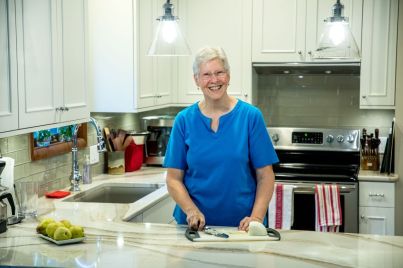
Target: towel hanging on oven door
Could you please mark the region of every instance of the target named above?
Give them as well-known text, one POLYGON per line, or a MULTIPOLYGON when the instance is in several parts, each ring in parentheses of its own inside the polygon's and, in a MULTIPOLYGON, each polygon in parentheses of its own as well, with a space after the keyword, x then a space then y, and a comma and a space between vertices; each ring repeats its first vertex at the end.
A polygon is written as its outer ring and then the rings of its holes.
POLYGON ((315 187, 315 208, 316 212, 315 223, 315 227, 316 231, 325 232, 339 232, 339 228, 342 223, 342 210, 340 202, 340 190, 338 185, 334 184, 317 184, 315 187))
POLYGON ((294 186, 290 185, 285 185, 280 183, 276 183, 274 191, 271 200, 269 204, 268 213, 269 217, 268 218, 269 227, 277 229, 290 230, 293 223, 293 192, 294 186))

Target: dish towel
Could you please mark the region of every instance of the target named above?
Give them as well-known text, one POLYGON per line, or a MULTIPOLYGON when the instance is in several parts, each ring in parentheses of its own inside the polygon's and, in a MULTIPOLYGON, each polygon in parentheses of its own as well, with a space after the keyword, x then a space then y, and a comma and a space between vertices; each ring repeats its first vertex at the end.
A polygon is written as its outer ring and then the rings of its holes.
POLYGON ((278 183, 275 186, 273 194, 271 200, 269 204, 268 212, 269 218, 268 216, 269 228, 279 229, 290 230, 293 223, 293 191, 294 187, 291 185, 286 185, 278 183))
POLYGON ((315 227, 316 231, 325 232, 339 232, 339 227, 342 223, 342 212, 340 202, 340 190, 338 185, 334 184, 317 184, 315 187, 315 206, 316 212, 315 227))

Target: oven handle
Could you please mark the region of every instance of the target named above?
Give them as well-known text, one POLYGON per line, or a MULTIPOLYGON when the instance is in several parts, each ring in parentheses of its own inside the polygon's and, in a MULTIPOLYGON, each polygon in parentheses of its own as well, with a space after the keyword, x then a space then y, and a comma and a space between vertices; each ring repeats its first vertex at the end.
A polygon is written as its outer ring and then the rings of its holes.
MULTIPOLYGON (((310 194, 315 193, 315 185, 317 184, 311 183, 290 183, 278 182, 284 185, 289 185, 293 186, 294 190, 294 193, 310 194)), ((337 183, 338 186, 339 184, 340 189, 340 193, 350 193, 357 190, 357 188, 355 184, 343 184, 337 183)), ((335 184, 333 183, 324 183, 327 184, 335 184)))

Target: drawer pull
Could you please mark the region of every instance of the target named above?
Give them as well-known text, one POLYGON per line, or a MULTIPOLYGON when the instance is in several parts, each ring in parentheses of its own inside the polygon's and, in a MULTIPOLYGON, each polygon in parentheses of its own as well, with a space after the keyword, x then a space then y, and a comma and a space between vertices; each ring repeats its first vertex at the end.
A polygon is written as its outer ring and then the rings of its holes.
POLYGON ((369 193, 369 197, 384 197, 386 196, 382 193, 369 193))

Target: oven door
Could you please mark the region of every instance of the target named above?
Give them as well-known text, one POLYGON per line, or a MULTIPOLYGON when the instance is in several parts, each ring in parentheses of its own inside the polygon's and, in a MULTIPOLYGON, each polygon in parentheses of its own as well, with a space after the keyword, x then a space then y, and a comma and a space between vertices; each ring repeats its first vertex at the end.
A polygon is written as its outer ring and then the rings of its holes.
POLYGON ((294 196, 293 200, 294 212, 293 223, 291 229, 296 230, 310 230, 315 231, 315 185, 318 183, 327 183, 338 184, 340 188, 340 197, 342 212, 342 224, 339 229, 339 232, 358 233, 358 182, 344 182, 326 181, 314 182, 310 181, 286 180, 281 180, 276 178, 276 182, 279 183, 291 185, 294 187, 294 196))

